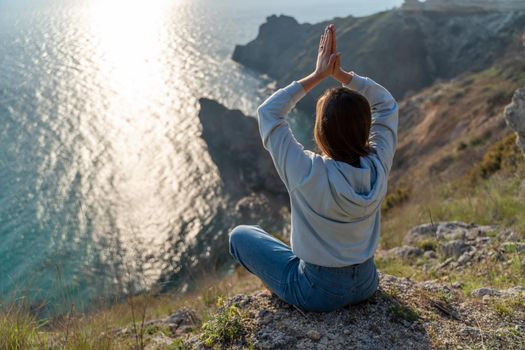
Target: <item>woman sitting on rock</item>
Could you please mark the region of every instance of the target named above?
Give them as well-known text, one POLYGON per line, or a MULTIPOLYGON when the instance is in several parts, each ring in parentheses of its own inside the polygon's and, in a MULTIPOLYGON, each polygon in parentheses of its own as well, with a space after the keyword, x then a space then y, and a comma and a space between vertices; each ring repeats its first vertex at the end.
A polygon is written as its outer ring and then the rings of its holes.
POLYGON ((258 123, 263 145, 270 153, 278 173, 289 193, 291 204, 291 248, 267 233, 258 225, 240 225, 231 230, 229 250, 233 257, 250 272, 256 275, 282 300, 308 311, 329 311, 364 301, 374 293, 378 286, 378 275, 373 258, 379 240, 381 205, 387 191, 387 181, 397 142, 398 104, 386 89, 369 78, 346 72, 340 66, 340 54, 336 50, 335 28, 330 24, 321 37, 315 72, 277 91, 258 108, 258 123), (341 83, 342 87, 328 89, 317 102, 314 138, 321 155, 305 149, 294 137, 285 118, 288 113, 305 94, 330 75, 341 83))

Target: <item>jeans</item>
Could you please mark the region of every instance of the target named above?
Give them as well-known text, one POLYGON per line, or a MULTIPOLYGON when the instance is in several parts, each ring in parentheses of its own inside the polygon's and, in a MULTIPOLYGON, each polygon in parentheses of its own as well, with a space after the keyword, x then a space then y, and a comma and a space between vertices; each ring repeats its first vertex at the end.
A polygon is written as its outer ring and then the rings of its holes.
POLYGON ((374 294, 378 286, 379 280, 373 257, 360 264, 344 267, 325 267, 308 263, 296 256, 288 246, 266 232, 259 225, 241 225, 234 228, 229 235, 229 250, 231 255, 250 272, 260 278, 272 292, 276 294, 280 299, 305 311, 327 312, 341 308, 349 304, 354 304, 364 301, 374 294))

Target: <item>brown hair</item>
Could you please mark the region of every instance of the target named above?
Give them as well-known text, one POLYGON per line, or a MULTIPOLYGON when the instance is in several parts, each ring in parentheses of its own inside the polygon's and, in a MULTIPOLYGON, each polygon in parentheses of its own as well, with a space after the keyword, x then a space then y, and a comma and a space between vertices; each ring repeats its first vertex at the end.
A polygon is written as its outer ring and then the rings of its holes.
POLYGON ((368 155, 370 151, 369 144, 369 135, 371 124, 371 109, 368 101, 363 95, 344 87, 327 89, 317 102, 316 111, 316 118, 314 130, 314 138, 320 153, 324 154, 335 160, 345 162, 357 167, 359 164, 359 157, 368 155))

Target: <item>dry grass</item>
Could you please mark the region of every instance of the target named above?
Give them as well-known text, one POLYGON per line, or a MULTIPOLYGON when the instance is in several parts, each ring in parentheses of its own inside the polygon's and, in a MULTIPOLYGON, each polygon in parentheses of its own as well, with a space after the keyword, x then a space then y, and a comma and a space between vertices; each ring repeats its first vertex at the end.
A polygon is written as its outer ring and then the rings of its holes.
POLYGON ((134 297, 129 298, 123 302, 86 314, 77 314, 73 311, 59 317, 46 321, 38 321, 22 303, 12 303, 8 306, 0 305, 0 348, 8 350, 37 349, 94 349, 98 350, 115 349, 144 349, 147 343, 148 329, 145 325, 146 321, 165 317, 182 308, 189 308, 195 311, 202 321, 206 321, 216 308, 216 300, 221 297, 229 297, 239 293, 248 293, 265 288, 259 279, 242 268, 238 267, 233 274, 224 278, 216 276, 205 276, 198 283, 198 287, 189 293, 155 295, 147 293, 134 297), (118 336, 116 332, 126 327, 130 331, 125 335, 118 336))

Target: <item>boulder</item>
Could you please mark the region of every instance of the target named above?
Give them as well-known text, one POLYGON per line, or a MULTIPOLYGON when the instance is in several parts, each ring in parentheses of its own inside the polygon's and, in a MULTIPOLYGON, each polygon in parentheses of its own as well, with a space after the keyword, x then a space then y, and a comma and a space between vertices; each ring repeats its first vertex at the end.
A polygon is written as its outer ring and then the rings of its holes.
POLYGON ((416 247, 410 246, 402 246, 400 247, 396 247, 389 250, 385 253, 387 257, 398 258, 404 259, 418 257, 422 255, 424 253, 422 249, 416 247))
POLYGON ((461 240, 465 239, 470 230, 475 227, 475 225, 469 224, 462 222, 445 222, 439 224, 436 231, 436 238, 444 240, 461 240))
POLYGON ((436 224, 423 224, 413 228, 406 234, 403 242, 407 245, 413 245, 422 240, 436 238, 436 232, 438 225, 436 224))
POLYGON ((470 246, 467 244, 462 240, 452 240, 454 241, 447 242, 440 245, 440 250, 441 254, 445 257, 453 257, 457 260, 462 254, 470 249, 470 246))

